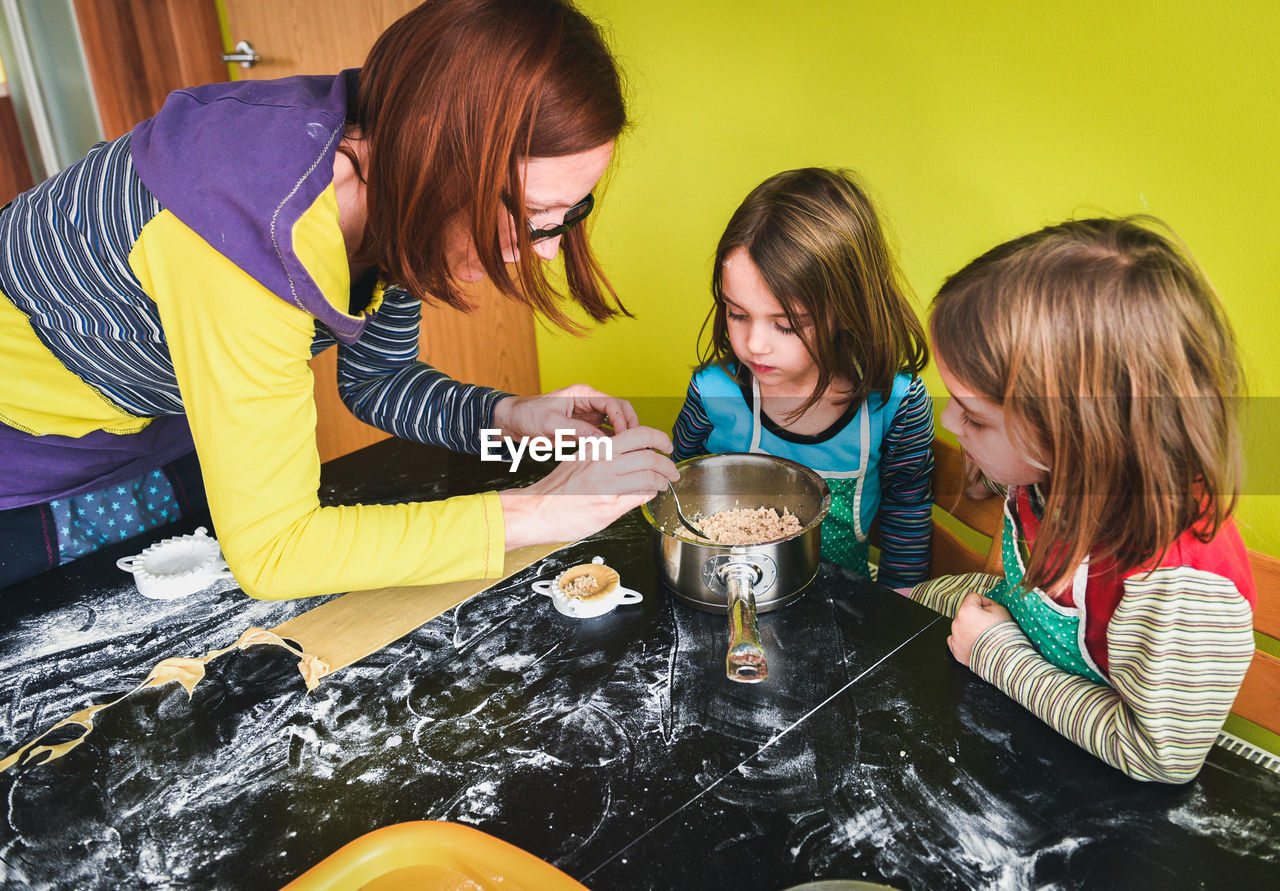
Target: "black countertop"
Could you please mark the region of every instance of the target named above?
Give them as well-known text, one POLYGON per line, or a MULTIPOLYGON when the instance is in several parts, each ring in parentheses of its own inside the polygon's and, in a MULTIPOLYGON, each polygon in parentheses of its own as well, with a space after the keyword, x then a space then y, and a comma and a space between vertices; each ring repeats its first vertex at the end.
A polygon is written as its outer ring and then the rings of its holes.
MULTIPOLYGON (((190 702, 178 686, 140 693, 103 714, 88 741, 59 761, 0 774, 0 879, 6 887, 276 888, 357 836, 391 823, 428 818, 466 823, 526 849, 595 889, 710 888, 778 889, 818 878, 866 879, 902 887, 1219 887, 1273 882, 1280 873, 1280 776, 1218 748, 1195 782, 1173 787, 1134 782, 1080 750, 949 658, 946 620, 884 588, 827 564, 800 600, 760 619, 772 677, 761 685, 738 685, 723 678, 727 619, 678 605, 658 584, 645 523, 636 513, 449 612, 306 693, 292 657, 272 647, 232 654, 214 663, 190 702), (564 618, 528 583, 600 554, 645 601, 590 621, 564 618)), ((0 747, 6 753, 71 712, 136 685, 158 659, 226 646, 248 625, 270 627, 321 602, 257 603, 226 582, 179 602, 145 601, 113 563, 150 542, 121 545, 0 593, 0 747)), ((323 498, 331 502, 412 500, 509 485, 504 467, 401 442, 386 442, 325 466, 323 498)))

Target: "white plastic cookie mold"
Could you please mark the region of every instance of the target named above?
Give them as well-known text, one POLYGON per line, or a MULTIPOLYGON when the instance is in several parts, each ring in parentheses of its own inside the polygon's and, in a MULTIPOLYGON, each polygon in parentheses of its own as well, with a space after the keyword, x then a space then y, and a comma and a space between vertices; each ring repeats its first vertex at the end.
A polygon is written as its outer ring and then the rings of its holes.
POLYGON ((170 600, 185 597, 204 589, 217 580, 233 578, 222 555, 217 541, 208 536, 206 527, 198 527, 194 533, 166 539, 151 545, 139 554, 117 560, 120 569, 133 574, 139 592, 146 597, 159 600, 170 600))
POLYGON ((577 565, 566 570, 553 580, 536 580, 531 586, 535 592, 550 597, 557 611, 572 618, 591 618, 608 613, 620 605, 639 603, 644 597, 637 591, 621 586, 619 573, 603 564, 603 558, 596 556, 591 563, 577 565))

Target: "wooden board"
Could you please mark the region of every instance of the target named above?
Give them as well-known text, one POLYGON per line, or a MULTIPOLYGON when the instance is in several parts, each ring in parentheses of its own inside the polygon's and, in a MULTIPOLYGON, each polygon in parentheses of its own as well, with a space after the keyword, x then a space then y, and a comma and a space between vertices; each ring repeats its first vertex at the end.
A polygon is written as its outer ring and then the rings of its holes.
POLYGON ((1251 665, 1233 707, 1232 712, 1274 733, 1280 733, 1280 659, 1256 649, 1251 665))

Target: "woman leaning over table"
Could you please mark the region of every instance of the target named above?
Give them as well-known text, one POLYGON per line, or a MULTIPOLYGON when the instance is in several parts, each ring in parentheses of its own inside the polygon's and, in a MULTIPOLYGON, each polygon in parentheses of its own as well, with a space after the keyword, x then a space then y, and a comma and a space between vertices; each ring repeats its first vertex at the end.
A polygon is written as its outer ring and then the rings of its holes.
POLYGON ((508 548, 578 538, 600 529, 677 477, 665 434, 639 425, 632 406, 582 385, 531 398, 458 383, 416 360, 421 298, 467 309, 458 285, 488 276, 500 291, 563 327, 573 328, 540 264, 564 251, 568 297, 598 323, 623 312, 596 263, 581 225, 626 119, 616 67, 594 24, 564 0, 430 0, 395 23, 379 38, 362 68, 332 75, 218 84, 175 92, 157 115, 9 204, 0 218, 0 514, 0 586, 173 520, 199 500, 202 484, 224 553, 241 587, 255 597, 276 598, 499 575, 508 548), (507 435, 551 435, 557 427, 592 433, 607 418, 615 432, 612 462, 563 463, 534 486, 425 503, 320 507, 310 356, 337 342, 341 398, 358 418, 399 436, 476 453, 481 428, 498 427, 507 435))

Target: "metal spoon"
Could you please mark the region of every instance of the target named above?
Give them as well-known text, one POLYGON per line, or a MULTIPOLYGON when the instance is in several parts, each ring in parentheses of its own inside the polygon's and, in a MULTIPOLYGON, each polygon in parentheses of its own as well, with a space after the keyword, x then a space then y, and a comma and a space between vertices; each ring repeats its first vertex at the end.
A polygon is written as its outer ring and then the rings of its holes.
POLYGON ((675 507, 678 518, 685 527, 699 537, 703 539, 710 538, 698 528, 687 518, 680 505, 679 499, 671 482, 668 479, 668 485, 675 507))

